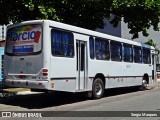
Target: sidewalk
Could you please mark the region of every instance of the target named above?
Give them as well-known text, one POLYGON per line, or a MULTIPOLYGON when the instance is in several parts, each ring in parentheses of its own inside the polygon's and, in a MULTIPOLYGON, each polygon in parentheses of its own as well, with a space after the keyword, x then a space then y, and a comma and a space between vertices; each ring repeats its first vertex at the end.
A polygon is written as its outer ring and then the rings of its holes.
POLYGON ((152 84, 147 86, 147 89, 153 89, 157 87, 160 87, 160 81, 156 81, 158 82, 152 83, 152 84))

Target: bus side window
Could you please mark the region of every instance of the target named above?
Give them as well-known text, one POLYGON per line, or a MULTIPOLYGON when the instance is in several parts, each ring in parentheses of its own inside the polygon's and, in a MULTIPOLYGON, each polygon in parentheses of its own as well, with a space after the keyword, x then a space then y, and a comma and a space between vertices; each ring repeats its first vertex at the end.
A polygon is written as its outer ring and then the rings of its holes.
POLYGON ((132 45, 127 44, 123 44, 124 50, 124 59, 123 57, 124 62, 133 62, 133 52, 132 45))
POLYGON ((93 59, 94 59, 95 55, 94 57, 94 38, 92 37, 89 38, 90 51, 90 58, 93 59))
POLYGON ((143 63, 148 64, 152 63, 151 62, 151 58, 150 49, 144 48, 143 48, 143 63))
POLYGON ((109 41, 105 39, 97 38, 95 40, 95 47, 96 59, 101 60, 109 60, 110 58, 109 45, 109 41))
POLYGON ((58 31, 54 30, 53 32, 52 30, 52 54, 55 55, 61 55, 61 47, 60 49, 61 45, 60 47, 61 35, 62 34, 58 31))
POLYGON ((117 42, 111 41, 111 45, 110 43, 111 47, 111 60, 114 61, 122 61, 122 44, 119 42, 117 42))
POLYGON ((73 57, 74 56, 74 52, 73 39, 73 35, 72 34, 67 32, 63 32, 62 34, 62 38, 63 42, 62 41, 63 45, 63 55, 67 57, 73 57))
POLYGON ((71 32, 67 32, 53 29, 51 31, 51 41, 52 55, 62 57, 73 57, 74 55, 74 41, 73 34, 71 32))
POLYGON ((142 51, 141 47, 135 46, 134 47, 134 62, 137 63, 142 63, 142 51))

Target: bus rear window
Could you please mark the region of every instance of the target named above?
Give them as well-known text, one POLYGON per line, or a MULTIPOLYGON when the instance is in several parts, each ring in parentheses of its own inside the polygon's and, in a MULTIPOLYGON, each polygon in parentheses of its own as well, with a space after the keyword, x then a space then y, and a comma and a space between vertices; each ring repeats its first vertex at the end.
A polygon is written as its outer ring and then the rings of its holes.
POLYGON ((25 26, 20 26, 9 29, 7 33, 6 48, 6 53, 12 55, 26 55, 35 54, 40 52, 42 47, 41 45, 43 44, 41 44, 42 38, 42 26, 40 25, 23 25, 25 26))

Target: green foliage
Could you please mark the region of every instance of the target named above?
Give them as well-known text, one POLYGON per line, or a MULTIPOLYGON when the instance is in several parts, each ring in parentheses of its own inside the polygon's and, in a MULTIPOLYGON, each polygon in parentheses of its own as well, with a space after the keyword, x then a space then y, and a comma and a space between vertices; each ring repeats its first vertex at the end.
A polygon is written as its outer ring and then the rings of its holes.
POLYGON ((144 36, 148 36, 147 29, 149 29, 151 25, 152 27, 153 25, 154 30, 159 30, 158 25, 158 24, 160 21, 159 17, 160 15, 160 1, 158 0, 113 0, 112 8, 112 12, 115 16, 116 17, 115 19, 124 17, 124 22, 128 24, 128 28, 131 28, 130 33, 133 34, 133 38, 137 38, 138 36, 138 32, 142 32, 144 36))
POLYGON ((151 46, 154 46, 152 47, 156 48, 156 43, 153 43, 155 42, 151 39, 150 39, 146 42, 144 43, 151 46))
POLYGON ((56 21, 60 21, 60 17, 58 17, 56 13, 55 6, 54 8, 55 3, 54 1, 46 0, 14 0, 16 1, 10 0, 0 0, 0 7, 3 9, 0 11, 0 15, 3 16, 1 20, 0 18, 0 24, 6 24, 10 21, 13 21, 13 23, 19 22, 27 20, 44 19, 51 19, 56 21))
POLYGON ((148 41, 143 44, 146 44, 154 47, 157 52, 158 50, 158 55, 160 51, 156 46, 158 44, 154 43, 155 42, 151 39, 148 40, 148 41))
POLYGON ((158 25, 160 21, 160 0, 0 0, 0 9, 1 7, 0 15, 2 16, 0 20, 0 24, 5 24, 9 22, 7 21, 20 22, 25 20, 42 19, 49 19, 62 22, 69 24, 78 26, 94 30, 94 29, 99 28, 103 28, 104 26, 103 21, 106 17, 115 28, 119 24, 117 23, 123 19, 121 18, 124 18, 124 22, 128 24, 128 28, 130 29, 129 33, 133 34, 133 38, 137 38, 139 32, 142 32, 144 36, 148 36, 147 29, 149 29, 151 25, 152 27, 153 25, 154 30, 159 30, 158 25))

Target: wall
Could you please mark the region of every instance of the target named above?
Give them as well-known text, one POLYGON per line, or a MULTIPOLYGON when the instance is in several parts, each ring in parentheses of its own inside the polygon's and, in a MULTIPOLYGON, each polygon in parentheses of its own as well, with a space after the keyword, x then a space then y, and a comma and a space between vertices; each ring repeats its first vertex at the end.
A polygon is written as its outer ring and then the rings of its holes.
POLYGON ((3 65, 2 67, 3 62, 3 58, 4 52, 4 47, 0 47, 0 89, 2 86, 2 82, 3 76, 2 78, 3 72, 2 73, 3 65))
POLYGON ((4 25, 0 25, 0 40, 5 40, 6 36, 6 31, 7 27, 4 25))
POLYGON ((117 27, 113 27, 109 22, 109 21, 105 19, 104 22, 105 25, 103 29, 96 29, 97 32, 99 32, 111 35, 119 37, 121 37, 121 24, 120 23, 122 22, 119 22, 118 26, 117 27))

